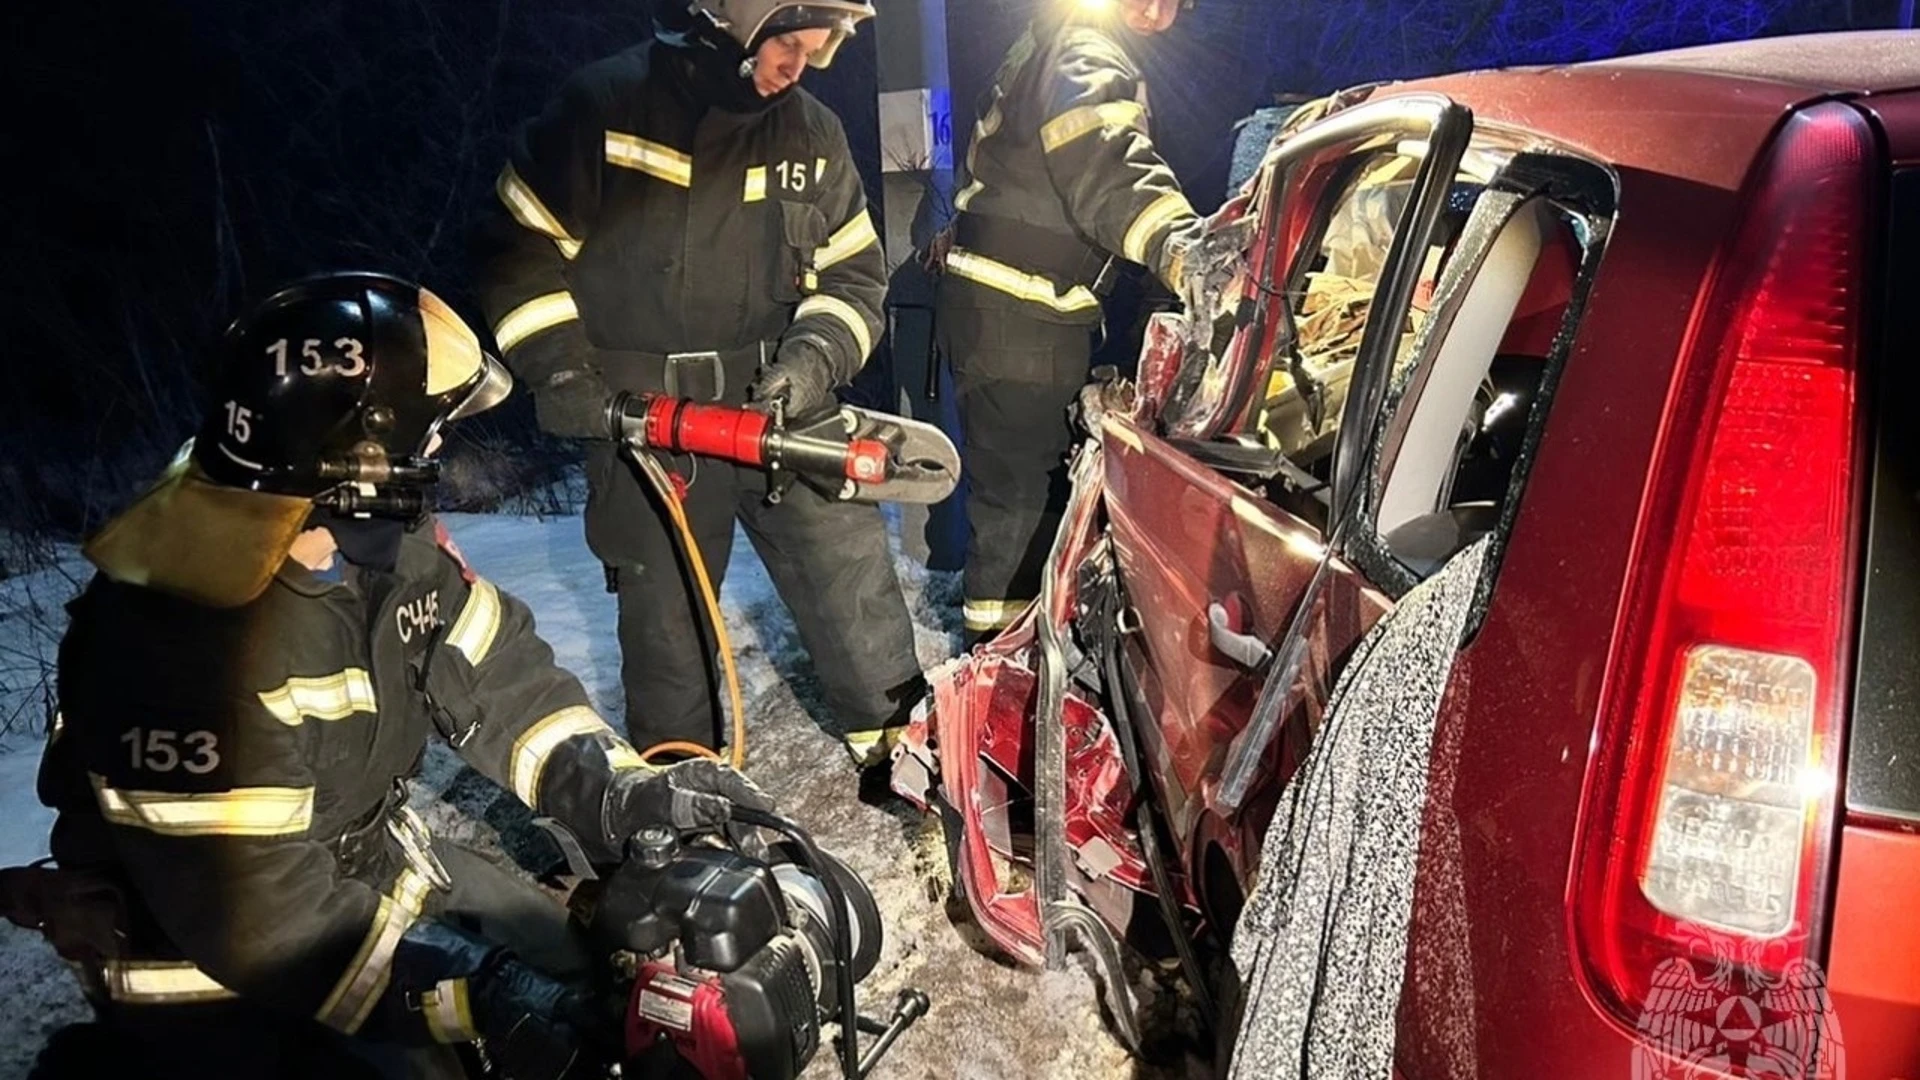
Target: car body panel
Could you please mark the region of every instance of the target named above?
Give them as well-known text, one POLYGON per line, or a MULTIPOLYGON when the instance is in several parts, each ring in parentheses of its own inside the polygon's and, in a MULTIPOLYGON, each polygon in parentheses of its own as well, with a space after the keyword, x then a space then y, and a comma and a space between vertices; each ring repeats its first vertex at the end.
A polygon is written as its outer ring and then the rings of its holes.
MULTIPOLYGON (((1208 820, 1223 763, 1236 737, 1246 728, 1263 680, 1216 646, 1209 620, 1210 607, 1223 607, 1234 631, 1266 643, 1283 635, 1324 553, 1318 532, 1123 417, 1109 417, 1099 435, 1105 447, 1109 532, 1123 585, 1139 626, 1131 655, 1149 711, 1158 722, 1142 726, 1142 749, 1159 789, 1173 834, 1189 852, 1217 844, 1240 881, 1252 876, 1260 832, 1271 815, 1271 801, 1208 820)), ((1318 726, 1339 660, 1387 610, 1387 600, 1343 560, 1337 560, 1311 632, 1314 639, 1299 683, 1283 713, 1286 727, 1269 754, 1268 773, 1278 779, 1291 776, 1318 726)))
POLYGON ((1920 895, 1920 833, 1851 825, 1843 830, 1828 967, 1829 986, 1839 1013, 1850 1076, 1892 1077, 1920 1075, 1920 964, 1920 919, 1915 919, 1914 906, 1920 895))
MULTIPOLYGON (((1920 34, 1895 37, 1835 35, 1575 66, 1458 74, 1380 87, 1372 95, 1437 94, 1471 110, 1478 131, 1583 153, 1613 172, 1619 213, 1574 333, 1478 628, 1457 659, 1436 725, 1394 1072, 1411 1080, 1446 1077, 1619 1077, 1634 1067, 1637 1040, 1586 988, 1571 927, 1569 893, 1582 799, 1650 468, 1675 374, 1715 261, 1736 221, 1743 186, 1786 116, 1830 95, 1873 92, 1858 105, 1879 121, 1893 161, 1920 163, 1920 94, 1892 91, 1920 84, 1920 34), (1863 63, 1844 50, 1865 42, 1887 60, 1863 63)), ((1226 751, 1250 714, 1259 686, 1209 631, 1209 607, 1220 605, 1230 630, 1276 645, 1318 557, 1322 534, 1162 438, 1139 416, 1111 415, 1100 424, 1110 554, 1139 625, 1127 648, 1150 719, 1140 724, 1141 749, 1187 871, 1202 884, 1179 899, 1205 901, 1205 852, 1218 849, 1238 881, 1248 880, 1271 802, 1222 815, 1209 805, 1226 751)), ((1830 955, 1833 993, 1855 1076, 1920 1075, 1920 944, 1905 913, 1920 890, 1920 834, 1857 818, 1848 822, 1838 847, 1830 955)), ((1354 567, 1340 562, 1286 728, 1266 767, 1284 778, 1305 752, 1343 657, 1391 605, 1354 567)), ((1142 396, 1158 400, 1181 361, 1178 325, 1164 315, 1151 324, 1141 368, 1142 396)), ((960 664, 1025 648, 1020 628, 960 664)))
POLYGON ((1861 95, 1892 92, 1920 87, 1920 62, 1912 35, 1901 31, 1871 30, 1729 42, 1605 60, 1582 66, 1626 70, 1664 69, 1773 82, 1831 94, 1861 95))

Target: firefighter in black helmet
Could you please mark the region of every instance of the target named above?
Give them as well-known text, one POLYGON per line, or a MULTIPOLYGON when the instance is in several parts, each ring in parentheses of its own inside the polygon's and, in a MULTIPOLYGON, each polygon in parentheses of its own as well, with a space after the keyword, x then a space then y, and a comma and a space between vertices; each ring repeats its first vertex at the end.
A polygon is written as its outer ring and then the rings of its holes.
MULTIPOLYGON (((715 640, 670 537, 671 524, 642 479, 608 438, 604 407, 610 393, 656 391, 701 401, 769 406, 778 400, 791 417, 820 411, 863 365, 881 332, 885 279, 880 244, 840 122, 796 84, 807 66, 825 67, 841 41, 874 12, 867 0, 657 0, 654 39, 577 71, 547 110, 524 129, 497 184, 500 206, 486 240, 482 300, 507 361, 532 388, 541 425, 550 433, 587 440, 586 537, 617 591, 628 734, 643 749, 667 740, 717 744, 715 640)), ((663 457, 685 483, 687 514, 713 581, 723 578, 738 520, 790 610, 842 734, 858 760, 877 763, 924 687, 908 615, 876 507, 832 502, 801 485, 770 503, 766 475, 717 462, 663 457)))
POLYGON ((738 774, 705 760, 657 772, 593 712, 578 681, 556 666, 525 605, 476 574, 424 511, 443 426, 498 404, 513 383, 464 322, 428 290, 384 275, 342 274, 305 281, 270 297, 231 327, 204 427, 156 485, 84 547, 99 572, 74 604, 59 658, 60 716, 43 759, 39 793, 58 813, 50 845, 58 870, 9 871, 7 915, 42 928, 80 972, 102 1024, 56 1037, 38 1075, 105 1075, 88 1056, 116 1047, 150 1077, 465 1076, 452 1044, 477 1040, 506 1074, 557 1076, 591 1043, 601 1019, 582 993, 588 957, 570 937, 563 908, 481 857, 432 836, 406 802, 406 785, 435 731, 473 767, 573 833, 589 859, 617 862, 626 837, 651 824, 700 829, 725 823, 731 800, 767 808, 768 800, 738 774))
POLYGON ((965 623, 972 640, 1008 626, 1038 591, 1041 570, 1066 501, 1065 459, 1073 439, 1067 410, 1088 378, 1092 332, 1102 320, 1101 300, 1118 258, 1145 265, 1179 294, 1180 252, 1198 231, 1199 219, 1149 136, 1149 111, 1140 55, 1150 39, 1173 26, 1182 0, 1040 0, 1042 9, 1006 56, 979 108, 937 298, 938 342, 953 366, 966 453, 970 537, 964 577, 965 623))

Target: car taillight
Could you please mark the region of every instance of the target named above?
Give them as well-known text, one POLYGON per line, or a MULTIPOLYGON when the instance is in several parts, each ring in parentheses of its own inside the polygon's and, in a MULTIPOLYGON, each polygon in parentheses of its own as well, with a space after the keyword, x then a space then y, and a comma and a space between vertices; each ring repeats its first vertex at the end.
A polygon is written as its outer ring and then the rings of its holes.
POLYGON ((1820 956, 1853 621, 1860 451, 1856 372, 1876 149, 1871 132, 1856 110, 1832 102, 1789 117, 1744 194, 1739 220, 1696 310, 1669 399, 1641 512, 1583 800, 1569 900, 1579 966, 1591 993, 1629 1026, 1642 1014, 1657 968, 1670 958, 1729 959, 1761 976, 1820 956))

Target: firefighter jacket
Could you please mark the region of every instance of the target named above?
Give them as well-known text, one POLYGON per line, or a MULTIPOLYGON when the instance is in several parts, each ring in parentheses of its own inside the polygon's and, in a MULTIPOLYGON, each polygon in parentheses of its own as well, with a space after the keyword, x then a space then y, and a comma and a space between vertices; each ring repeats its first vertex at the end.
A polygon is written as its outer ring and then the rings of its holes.
POLYGON ((966 183, 955 198, 959 216, 945 268, 949 280, 958 279, 967 306, 1010 307, 1032 317, 1073 325, 1100 320, 1100 280, 1112 255, 1146 266, 1177 291, 1179 251, 1199 228, 1198 217, 1150 138, 1146 81, 1134 51, 1142 39, 1110 18, 1037 19, 1009 52, 979 105, 979 117, 966 158, 966 183))
MULTIPOLYGON (((558 430, 545 399, 576 379, 615 391, 661 389, 653 375, 667 354, 756 350, 769 343, 806 337, 826 355, 837 381, 849 381, 864 363, 882 329, 885 271, 879 241, 840 121, 823 104, 797 88, 758 112, 733 112, 703 104, 690 74, 688 51, 652 41, 577 71, 551 105, 523 130, 496 187, 504 208, 485 238, 482 303, 504 355, 535 393, 543 425, 559 434, 594 435, 602 432, 558 430)), ((698 395, 742 400, 745 380, 733 369, 727 394, 698 395)), ((750 354, 747 379, 761 358, 750 354)))
POLYGON ((199 1002, 241 996, 256 1004, 315 1018, 343 1032, 402 1042, 471 1038, 464 984, 431 971, 403 980, 392 971, 396 949, 414 922, 436 916, 447 884, 417 815, 404 807, 404 785, 437 727, 467 763, 539 811, 567 824, 603 858, 613 853, 601 814, 608 786, 645 765, 589 706, 580 683, 555 664, 525 605, 469 571, 436 525, 406 535, 393 573, 347 569, 338 581, 326 580, 289 561, 257 601, 233 610, 209 608, 98 575, 73 605, 59 660, 60 717, 41 768, 40 799, 58 810, 51 850, 62 867, 108 873, 128 896, 128 955, 105 962, 102 989, 111 999, 136 1003, 199 1002))

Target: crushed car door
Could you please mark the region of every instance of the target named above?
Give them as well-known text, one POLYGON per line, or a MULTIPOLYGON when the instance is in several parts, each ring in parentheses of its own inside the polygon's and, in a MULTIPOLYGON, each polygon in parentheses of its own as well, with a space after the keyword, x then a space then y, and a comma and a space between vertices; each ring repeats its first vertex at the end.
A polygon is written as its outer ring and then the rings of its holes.
POLYGON ((1217 311, 1191 311, 1179 335, 1191 344, 1165 397, 1130 416, 1109 416, 1103 421, 1109 535, 1127 603, 1124 657, 1145 708, 1138 733, 1146 770, 1155 778, 1173 832, 1214 919, 1229 919, 1282 785, 1297 764, 1345 654, 1388 607, 1387 598, 1340 558, 1325 559, 1355 479, 1341 473, 1365 457, 1392 366, 1420 316, 1415 297, 1431 279, 1434 230, 1473 125, 1468 111, 1435 95, 1406 95, 1362 103, 1308 127, 1277 145, 1256 179, 1247 213, 1257 222, 1250 251, 1217 311), (1248 732, 1272 673, 1290 648, 1306 650, 1291 684, 1267 689, 1279 731, 1255 747, 1248 732), (1236 751, 1255 762, 1234 790, 1224 787, 1236 751))

